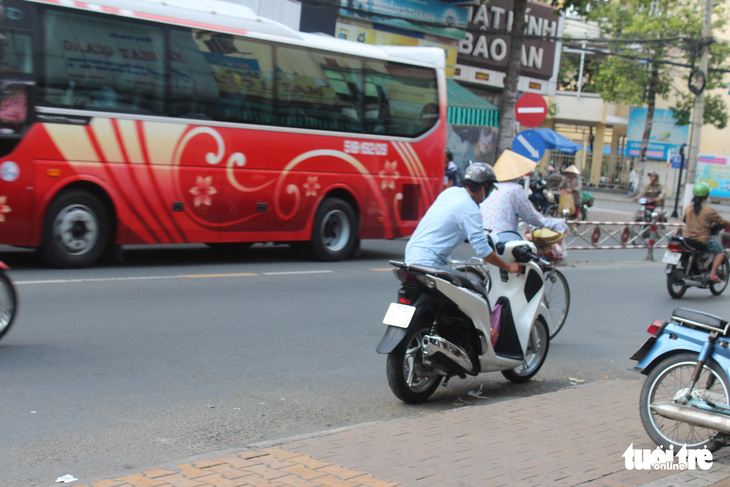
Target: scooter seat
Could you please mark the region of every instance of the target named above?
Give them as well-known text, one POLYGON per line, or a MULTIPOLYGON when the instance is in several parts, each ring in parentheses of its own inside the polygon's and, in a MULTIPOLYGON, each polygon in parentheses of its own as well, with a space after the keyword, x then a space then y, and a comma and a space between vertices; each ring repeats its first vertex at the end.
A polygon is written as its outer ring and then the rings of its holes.
POLYGON ((487 291, 483 284, 471 279, 467 274, 449 267, 433 267, 411 264, 405 264, 401 262, 394 261, 390 261, 391 265, 408 270, 420 272, 438 277, 448 281, 457 286, 463 287, 472 291, 476 292, 487 299, 487 291))
POLYGON ((685 308, 676 308, 672 313, 672 319, 678 323, 714 330, 726 335, 728 331, 728 322, 719 317, 706 313, 685 308))

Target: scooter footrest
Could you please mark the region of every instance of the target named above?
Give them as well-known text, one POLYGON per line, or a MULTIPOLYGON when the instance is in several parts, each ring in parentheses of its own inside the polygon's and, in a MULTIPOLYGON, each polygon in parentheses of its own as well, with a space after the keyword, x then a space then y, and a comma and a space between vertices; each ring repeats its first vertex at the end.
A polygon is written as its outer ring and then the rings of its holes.
POLYGON ((672 320, 680 324, 692 327, 695 327, 717 332, 726 335, 728 331, 728 322, 716 316, 706 313, 685 308, 676 308, 672 313, 672 320))

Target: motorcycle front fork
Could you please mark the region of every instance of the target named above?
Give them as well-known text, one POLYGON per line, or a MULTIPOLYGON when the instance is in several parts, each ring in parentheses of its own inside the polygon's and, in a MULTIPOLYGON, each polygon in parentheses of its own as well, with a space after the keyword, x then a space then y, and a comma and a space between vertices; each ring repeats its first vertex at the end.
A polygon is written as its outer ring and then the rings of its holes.
MULTIPOLYGON (((711 356, 714 349, 714 345, 717 337, 717 333, 711 333, 699 353, 697 362, 691 378, 691 384, 687 391, 685 398, 689 401, 691 398, 691 393, 695 388, 705 365, 711 356)), ((709 374, 704 389, 709 389, 714 385, 715 379, 714 374, 709 374)))

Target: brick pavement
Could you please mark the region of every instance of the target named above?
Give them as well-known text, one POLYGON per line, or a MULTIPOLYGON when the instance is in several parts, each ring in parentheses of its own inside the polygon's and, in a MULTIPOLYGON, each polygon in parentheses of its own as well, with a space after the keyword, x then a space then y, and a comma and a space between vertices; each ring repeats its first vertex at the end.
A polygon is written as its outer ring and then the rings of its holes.
POLYGON ((79 485, 99 487, 146 487, 169 486, 181 487, 292 486, 468 486, 640 486, 644 487, 693 486, 730 486, 730 452, 716 452, 712 469, 679 472, 626 470, 622 454, 632 443, 636 449, 654 448, 643 429, 639 418, 638 401, 642 382, 637 375, 637 380, 615 380, 571 387, 547 394, 496 402, 485 400, 483 404, 409 419, 404 419, 321 433, 306 437, 256 445, 235 454, 217 455, 172 467, 161 467, 134 474, 79 485))

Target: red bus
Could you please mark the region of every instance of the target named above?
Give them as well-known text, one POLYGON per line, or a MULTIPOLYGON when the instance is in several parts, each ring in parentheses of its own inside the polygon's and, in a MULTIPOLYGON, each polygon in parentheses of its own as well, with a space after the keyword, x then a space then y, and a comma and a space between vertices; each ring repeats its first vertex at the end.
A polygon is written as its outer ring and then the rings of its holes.
POLYGON ((135 244, 203 243, 244 246, 255 242, 296 242, 320 260, 342 260, 354 251, 362 239, 390 239, 408 236, 442 187, 446 121, 444 55, 441 49, 368 45, 299 32, 255 15, 250 9, 225 2, 105 0, 0 0, 0 244, 37 248, 52 266, 77 267, 93 265, 112 247, 135 244))

